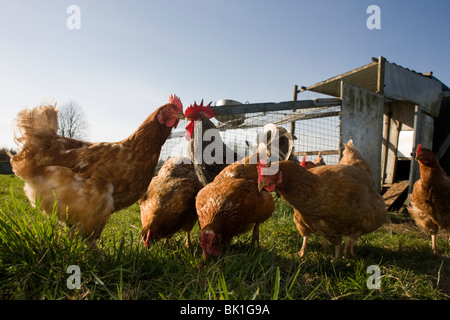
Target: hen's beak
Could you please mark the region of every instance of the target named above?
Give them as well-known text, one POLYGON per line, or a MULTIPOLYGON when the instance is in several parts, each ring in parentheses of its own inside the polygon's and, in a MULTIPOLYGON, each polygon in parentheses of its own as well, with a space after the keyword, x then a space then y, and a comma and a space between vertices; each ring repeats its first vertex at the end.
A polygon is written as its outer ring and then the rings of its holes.
POLYGON ((179 120, 184 120, 185 119, 185 115, 182 113, 178 113, 180 114, 177 114, 176 118, 181 119, 179 120))
POLYGON ((261 181, 261 182, 258 183, 258 190, 261 191, 266 187, 267 183, 261 181))

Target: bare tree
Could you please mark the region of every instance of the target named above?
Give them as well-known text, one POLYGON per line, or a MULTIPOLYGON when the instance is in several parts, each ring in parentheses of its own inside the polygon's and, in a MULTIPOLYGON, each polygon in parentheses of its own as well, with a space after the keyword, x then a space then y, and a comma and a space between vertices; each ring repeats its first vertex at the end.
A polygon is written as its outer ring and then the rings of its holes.
POLYGON ((58 119, 59 117, 59 128, 58 133, 62 136, 71 138, 80 139, 86 138, 88 129, 88 123, 85 114, 77 102, 71 100, 63 104, 59 109, 58 119))

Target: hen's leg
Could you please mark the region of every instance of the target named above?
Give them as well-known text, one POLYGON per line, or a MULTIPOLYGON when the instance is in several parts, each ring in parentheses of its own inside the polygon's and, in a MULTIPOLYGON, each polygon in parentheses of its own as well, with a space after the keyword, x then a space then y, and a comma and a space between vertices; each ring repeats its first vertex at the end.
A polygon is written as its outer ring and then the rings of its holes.
POLYGON ((186 247, 189 248, 191 247, 191 244, 190 233, 188 230, 186 233, 186 247))
POLYGON ((164 241, 163 246, 167 248, 169 244, 169 239, 171 238, 165 238, 164 241))
POLYGON ((252 245, 256 242, 258 245, 259 243, 259 223, 255 223, 253 230, 252 237, 252 245))
POLYGON ((297 253, 299 257, 303 257, 306 252, 307 246, 307 242, 309 237, 308 236, 304 236, 303 239, 303 243, 300 251, 297 253))
POLYGON ((351 247, 350 248, 350 252, 351 256, 354 256, 355 254, 354 248, 356 241, 356 239, 352 239, 351 247))
POLYGON ((354 248, 355 240, 352 238, 348 238, 348 239, 345 246, 344 251, 344 256, 346 257, 350 256, 349 255, 348 256, 349 250, 352 257, 354 254, 354 248))
POLYGON ((340 257, 340 249, 342 241, 342 236, 327 236, 326 239, 327 240, 335 246, 335 260, 338 261, 340 257))
POLYGON ((339 244, 337 245, 335 245, 335 260, 338 261, 340 257, 340 249, 341 245, 339 244))
POLYGON ((431 237, 432 246, 432 250, 434 254, 437 254, 438 250, 437 252, 436 241, 436 234, 432 234, 431 237))
POLYGON ((95 240, 88 239, 87 244, 89 249, 96 254, 99 254, 100 252, 100 250, 97 245, 95 240))
POLYGON ((355 233, 357 234, 354 234, 348 238, 344 251, 345 258, 346 257, 348 257, 348 253, 350 252, 350 255, 353 256, 355 255, 354 248, 356 241, 361 235, 360 233, 355 233))

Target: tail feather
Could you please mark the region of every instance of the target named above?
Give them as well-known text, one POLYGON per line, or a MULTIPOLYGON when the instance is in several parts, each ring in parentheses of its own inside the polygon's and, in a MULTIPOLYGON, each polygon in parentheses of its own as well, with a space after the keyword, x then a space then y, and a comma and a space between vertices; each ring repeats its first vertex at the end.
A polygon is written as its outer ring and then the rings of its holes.
POLYGON ((27 109, 23 110, 18 114, 17 119, 17 125, 20 135, 15 134, 15 142, 19 145, 40 133, 44 132, 53 134, 57 134, 58 126, 58 111, 56 105, 47 105, 41 106, 31 109, 27 109))

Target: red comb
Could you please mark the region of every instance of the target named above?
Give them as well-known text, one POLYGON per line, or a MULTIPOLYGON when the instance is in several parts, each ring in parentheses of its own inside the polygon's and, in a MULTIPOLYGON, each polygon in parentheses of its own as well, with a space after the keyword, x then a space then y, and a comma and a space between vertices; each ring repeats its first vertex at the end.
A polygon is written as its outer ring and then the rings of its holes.
POLYGON ((304 155, 302 160, 301 165, 302 166, 306 168, 306 155, 304 155))
POLYGON ((422 147, 420 143, 417 147, 416 153, 418 154, 421 153, 422 149, 422 147))
POLYGON ((175 95, 171 95, 168 100, 168 102, 174 105, 179 111, 183 112, 183 106, 181 101, 179 97, 175 95))
POLYGON ((203 105, 203 98, 200 104, 201 105, 197 105, 195 101, 193 105, 191 105, 186 109, 185 114, 186 118, 190 118, 196 120, 200 113, 202 113, 209 119, 215 116, 215 111, 210 108, 211 104, 211 101, 208 105, 204 106, 203 105))

